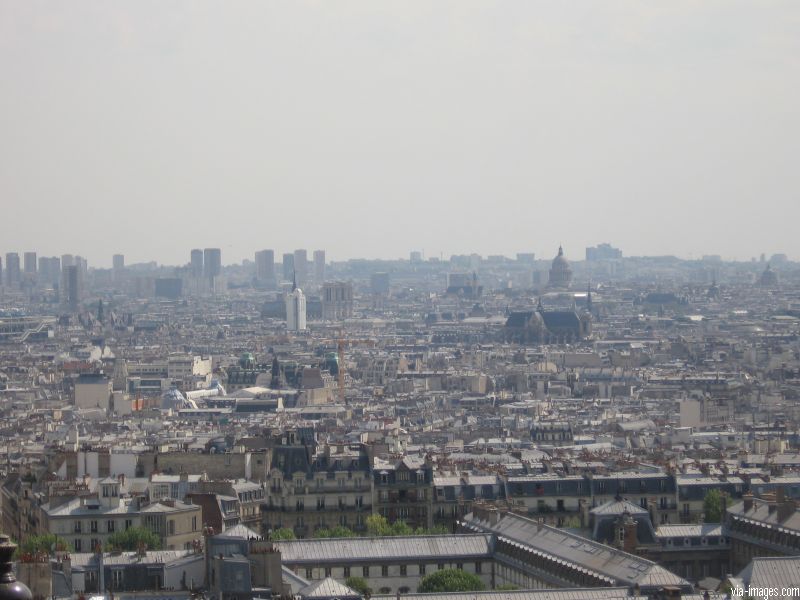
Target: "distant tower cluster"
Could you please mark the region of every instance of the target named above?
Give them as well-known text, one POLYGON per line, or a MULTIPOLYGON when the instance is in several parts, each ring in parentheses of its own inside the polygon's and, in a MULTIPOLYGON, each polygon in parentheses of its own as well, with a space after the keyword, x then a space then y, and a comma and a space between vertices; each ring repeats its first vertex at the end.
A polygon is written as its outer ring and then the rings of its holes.
POLYGON ((19 255, 15 252, 10 252, 5 254, 5 279, 7 287, 18 287, 21 281, 21 272, 19 255))
POLYGON ((112 258, 112 274, 114 282, 119 282, 124 279, 125 271, 125 259, 124 255, 120 254, 115 254, 112 258))
POLYGON ((299 285, 305 285, 308 280, 308 264, 307 251, 304 249, 296 249, 293 254, 293 264, 296 281, 299 285))
POLYGON ((202 277, 204 268, 204 263, 203 250, 199 249, 192 249, 190 255, 190 271, 192 276, 197 278, 202 277))
POLYGON ((315 250, 313 255, 314 269, 314 278, 316 283, 321 285, 325 281, 325 277, 326 255, 325 250, 315 250))
POLYGON ((265 249, 255 253, 255 258, 256 278, 257 282, 263 286, 272 287, 276 284, 275 272, 274 251, 270 249, 265 249))
POLYGON ((282 257, 282 281, 291 281, 296 280, 294 258, 294 253, 284 253, 282 257))
POLYGON ((64 306, 71 311, 77 311, 83 299, 84 283, 84 275, 81 266, 76 264, 72 264, 62 269, 61 297, 61 301, 64 306))

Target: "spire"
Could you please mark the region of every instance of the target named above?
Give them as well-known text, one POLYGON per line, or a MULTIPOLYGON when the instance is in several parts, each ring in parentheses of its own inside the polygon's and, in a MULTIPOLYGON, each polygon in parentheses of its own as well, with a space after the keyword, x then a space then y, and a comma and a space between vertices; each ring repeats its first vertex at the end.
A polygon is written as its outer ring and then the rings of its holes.
POLYGON ((587 299, 586 303, 587 307, 587 311, 591 313, 592 311, 592 305, 591 284, 591 280, 590 280, 587 286, 587 299))
POLYGON ((562 245, 559 245, 558 254, 558 256, 563 256, 563 249, 562 245))
POLYGON ((296 271, 297 270, 293 269, 293 281, 292 290, 290 291, 294 292, 297 288, 296 281, 296 271))

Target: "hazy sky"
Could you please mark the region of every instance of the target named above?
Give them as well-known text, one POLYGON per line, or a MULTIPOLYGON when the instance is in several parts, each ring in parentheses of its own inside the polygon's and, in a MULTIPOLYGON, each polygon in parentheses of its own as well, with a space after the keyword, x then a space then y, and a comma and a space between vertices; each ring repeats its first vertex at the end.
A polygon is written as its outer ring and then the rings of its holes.
POLYGON ((191 247, 220 246, 225 264, 251 257, 256 249, 325 248, 331 260, 360 256, 394 258, 416 249, 431 255, 462 253, 553 256, 562 242, 569 257, 582 258, 585 246, 608 240, 628 254, 718 255, 734 259, 781 251, 800 259, 800 4, 799 0, 471 1, 141 1, 119 2, 0 0, 0 252, 36 250, 41 254, 82 253, 94 266, 110 266, 112 252, 123 252, 129 261, 187 262, 191 247))

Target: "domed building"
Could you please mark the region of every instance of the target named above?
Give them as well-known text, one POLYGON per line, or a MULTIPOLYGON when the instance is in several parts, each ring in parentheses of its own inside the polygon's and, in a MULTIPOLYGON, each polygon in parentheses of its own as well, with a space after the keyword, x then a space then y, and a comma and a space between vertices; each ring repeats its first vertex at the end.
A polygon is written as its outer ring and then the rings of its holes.
POLYGON ((571 283, 573 274, 569 263, 564 255, 563 248, 559 246, 558 254, 553 261, 549 274, 549 279, 548 286, 552 288, 568 289, 571 283))

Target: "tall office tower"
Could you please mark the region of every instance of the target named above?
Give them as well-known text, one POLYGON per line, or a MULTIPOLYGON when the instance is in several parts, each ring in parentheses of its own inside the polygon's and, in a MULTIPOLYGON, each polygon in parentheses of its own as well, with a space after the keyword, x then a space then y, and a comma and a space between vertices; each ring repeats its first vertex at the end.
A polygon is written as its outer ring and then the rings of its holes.
POLYGON ((6 282, 9 287, 18 286, 21 280, 20 262, 19 255, 13 252, 6 253, 6 282))
POLYGON ((322 297, 322 315, 324 320, 338 320, 353 317, 353 285, 349 282, 327 282, 323 284, 322 297))
POLYGON ((203 252, 203 275, 208 278, 220 276, 222 271, 221 264, 221 250, 218 248, 205 248, 203 252))
POLYGON ((308 264, 307 251, 304 249, 299 249, 294 251, 294 267, 296 275, 296 281, 301 285, 306 285, 308 278, 308 264))
POLYGON ((75 266, 78 267, 81 273, 81 285, 85 281, 88 273, 88 260, 78 255, 74 256, 75 266))
POLYGON ((63 305, 70 310, 74 311, 78 309, 82 300, 83 288, 83 272, 79 265, 73 265, 62 269, 61 300, 63 305))
POLYGON ((35 275, 37 272, 37 256, 36 252, 25 252, 23 256, 23 267, 25 275, 35 275))
POLYGON ((275 283, 274 250, 262 250, 255 253, 256 279, 261 283, 275 283))
POLYGON ((390 292, 390 276, 388 272, 379 272, 377 273, 373 273, 370 277, 370 286, 372 294, 388 296, 390 292))
POLYGON ((203 274, 204 265, 203 256, 203 250, 199 249, 192 249, 190 257, 190 269, 192 276, 197 277, 201 277, 203 274))
POLYGON ((284 253, 282 259, 282 263, 283 281, 291 281, 295 279, 295 274, 294 255, 290 253, 284 253))
POLYGON ((0 258, 0 287, 2 287, 4 281, 3 274, 3 267, 2 258, 0 258))
POLYGON ((120 254, 114 254, 112 257, 112 276, 114 281, 117 282, 121 281, 124 277, 125 271, 125 260, 124 255, 120 254))
POLYGON ((413 265, 414 264, 422 262, 423 258, 422 257, 422 253, 418 251, 413 251, 411 252, 410 253, 410 261, 413 265))
POLYGON ((59 257, 39 257, 38 262, 38 272, 39 281, 42 283, 56 286, 60 280, 61 270, 59 257))
POLYGON ((61 257, 61 268, 64 269, 69 266, 75 265, 75 259, 73 255, 69 254, 63 254, 61 257))
POLYGON ((295 282, 290 293, 285 297, 287 324, 287 331, 302 331, 306 329, 306 299, 301 289, 297 287, 295 282))
POLYGON ((325 270, 326 256, 324 250, 316 250, 313 255, 314 265, 314 275, 316 283, 321 285, 325 279, 325 270))

